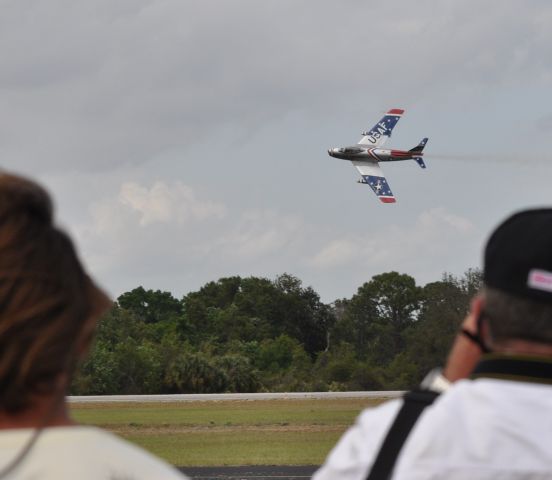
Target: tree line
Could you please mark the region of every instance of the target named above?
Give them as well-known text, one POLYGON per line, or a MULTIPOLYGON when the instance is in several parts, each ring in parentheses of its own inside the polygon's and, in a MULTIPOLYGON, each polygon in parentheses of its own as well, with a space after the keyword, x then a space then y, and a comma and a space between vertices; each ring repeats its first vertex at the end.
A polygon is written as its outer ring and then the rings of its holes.
POLYGON ((325 304, 311 287, 305 287, 297 277, 285 273, 273 280, 257 277, 228 277, 213 281, 179 299, 168 292, 136 288, 119 296, 111 309, 101 320, 91 354, 81 366, 70 391, 76 395, 111 394, 198 393, 280 391, 327 391, 407 389, 417 384, 430 369, 443 363, 453 338, 468 309, 469 301, 481 286, 481 273, 477 270, 469 270, 461 277, 445 274, 437 281, 419 287, 411 276, 394 272, 383 273, 364 283, 352 297, 325 304))

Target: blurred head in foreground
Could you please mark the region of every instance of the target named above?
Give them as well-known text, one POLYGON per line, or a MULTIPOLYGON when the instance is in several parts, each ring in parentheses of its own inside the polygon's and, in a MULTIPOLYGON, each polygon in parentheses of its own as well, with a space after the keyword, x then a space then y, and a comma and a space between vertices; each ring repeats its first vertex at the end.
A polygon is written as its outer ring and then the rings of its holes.
POLYGON ((491 342, 499 347, 510 343, 513 339, 552 345, 552 209, 533 209, 519 212, 509 217, 494 230, 487 243, 484 256, 484 304, 482 313, 489 325, 491 342))
POLYGON ((552 208, 525 210, 514 214, 501 223, 491 234, 484 251, 483 282, 483 291, 472 300, 470 311, 462 326, 461 335, 456 338, 444 371, 447 379, 453 381, 468 377, 480 360, 482 353, 492 353, 544 357, 552 357, 552 208))
POLYGON ((110 301, 85 272, 69 237, 53 224, 53 204, 47 192, 34 182, 18 176, 0 172, 0 411, 4 414, 16 414, 33 408, 40 399, 55 396, 63 397, 78 361, 86 352, 95 328, 97 318, 109 307, 110 301))

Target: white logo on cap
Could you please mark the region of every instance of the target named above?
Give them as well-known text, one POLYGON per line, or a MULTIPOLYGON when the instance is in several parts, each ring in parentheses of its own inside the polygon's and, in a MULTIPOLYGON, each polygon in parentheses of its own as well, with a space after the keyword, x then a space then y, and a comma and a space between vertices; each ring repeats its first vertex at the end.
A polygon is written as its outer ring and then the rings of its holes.
POLYGON ((548 292, 552 292, 552 272, 545 271, 543 270, 533 269, 529 271, 528 282, 528 286, 532 288, 548 292))

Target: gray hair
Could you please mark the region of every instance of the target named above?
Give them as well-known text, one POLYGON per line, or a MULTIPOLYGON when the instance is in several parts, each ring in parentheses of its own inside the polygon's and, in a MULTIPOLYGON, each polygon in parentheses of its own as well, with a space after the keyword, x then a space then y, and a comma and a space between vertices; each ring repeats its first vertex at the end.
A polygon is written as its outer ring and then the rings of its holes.
POLYGON ((494 340, 498 341, 518 339, 544 343, 552 344, 552 304, 538 301, 525 299, 493 288, 484 287, 483 292, 485 300, 484 305, 484 315, 489 325, 490 332, 494 340))

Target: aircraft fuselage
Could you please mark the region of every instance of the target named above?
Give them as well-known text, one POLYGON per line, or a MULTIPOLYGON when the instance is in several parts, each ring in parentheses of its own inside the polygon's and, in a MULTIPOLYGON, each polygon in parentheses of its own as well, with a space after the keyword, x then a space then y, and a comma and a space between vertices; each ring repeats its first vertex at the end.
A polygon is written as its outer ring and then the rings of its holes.
POLYGON ((382 148, 384 143, 389 139, 394 128, 404 112, 404 109, 394 108, 386 112, 382 119, 371 129, 362 133, 362 137, 357 144, 344 147, 330 148, 327 153, 332 157, 344 160, 350 161, 361 175, 359 182, 370 186, 381 202, 386 203, 395 203, 395 198, 380 166, 380 162, 390 162, 408 160, 413 160, 423 169, 427 168, 422 157, 428 138, 424 138, 413 148, 407 151, 387 149, 382 148))
POLYGON ((334 148, 328 149, 328 154, 333 157, 345 160, 361 160, 373 162, 398 161, 412 159, 423 156, 423 152, 417 152, 376 148, 369 148, 359 145, 347 147, 334 148))

